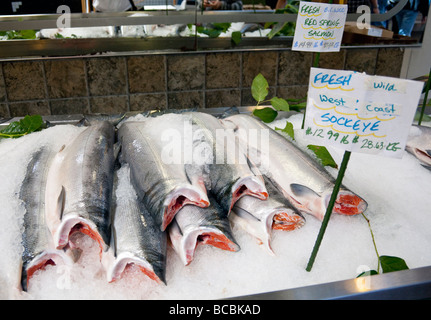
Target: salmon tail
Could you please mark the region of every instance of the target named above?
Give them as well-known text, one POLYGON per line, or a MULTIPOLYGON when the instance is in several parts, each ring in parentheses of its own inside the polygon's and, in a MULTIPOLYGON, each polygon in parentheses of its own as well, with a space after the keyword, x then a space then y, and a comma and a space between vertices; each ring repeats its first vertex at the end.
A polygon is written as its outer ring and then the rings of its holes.
POLYGON ((215 231, 217 232, 212 232, 202 233, 198 238, 198 243, 210 245, 220 249, 228 251, 235 252, 240 250, 239 246, 233 238, 234 237, 229 237, 222 233, 223 232, 215 231))
POLYGON ((277 230, 288 231, 292 231, 300 228, 305 225, 305 219, 300 215, 299 215, 292 210, 286 209, 288 210, 283 210, 278 212, 274 215, 273 220, 272 229, 277 230))
POLYGON ((156 266, 151 265, 146 259, 138 257, 134 255, 127 252, 123 252, 118 256, 110 269, 107 273, 107 278, 109 283, 117 281, 122 278, 122 277, 129 268, 135 266, 144 274, 152 280, 160 284, 164 283, 166 285, 165 273, 163 268, 159 270, 156 266))
POLYGON ((365 212, 368 206, 367 202, 357 195, 349 191, 345 190, 341 190, 338 195, 336 202, 334 206, 333 212, 344 215, 356 215, 365 212))
POLYGON ((40 254, 34 258, 31 262, 27 264, 23 264, 22 270, 21 281, 22 290, 27 292, 31 279, 36 272, 40 270, 44 270, 47 266, 52 265, 54 266, 62 264, 62 265, 71 266, 72 262, 70 258, 62 251, 58 250, 52 250, 48 251, 45 251, 40 254))
POLYGON ((177 213, 184 205, 188 204, 192 204, 204 208, 209 206, 210 202, 207 195, 200 190, 194 188, 186 187, 176 189, 172 194, 170 194, 167 198, 165 202, 166 205, 161 228, 161 231, 165 231, 167 227, 172 221, 177 213))

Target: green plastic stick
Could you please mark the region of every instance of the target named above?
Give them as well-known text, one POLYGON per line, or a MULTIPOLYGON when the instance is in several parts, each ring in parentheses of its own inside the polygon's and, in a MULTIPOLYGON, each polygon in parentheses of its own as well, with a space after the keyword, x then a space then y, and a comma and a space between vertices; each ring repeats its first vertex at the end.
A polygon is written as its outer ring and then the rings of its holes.
POLYGON ((431 68, 430 71, 427 83, 426 82, 425 94, 422 107, 421 110, 420 116, 418 121, 418 125, 421 125, 421 121, 422 122, 425 110, 428 97, 428 93, 430 89, 431 77, 431 68))
POLYGON ((323 220, 321 226, 320 230, 307 266, 306 271, 310 272, 314 263, 315 259, 321 243, 334 207, 338 194, 347 166, 351 153, 350 151, 345 151, 340 168, 328 206, 323 220))

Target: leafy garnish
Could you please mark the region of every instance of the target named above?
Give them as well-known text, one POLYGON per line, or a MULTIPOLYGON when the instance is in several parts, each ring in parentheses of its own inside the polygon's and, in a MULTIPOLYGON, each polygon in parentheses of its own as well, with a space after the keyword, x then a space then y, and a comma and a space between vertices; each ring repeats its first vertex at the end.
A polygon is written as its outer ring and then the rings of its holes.
POLYGON ((285 99, 276 97, 273 97, 270 101, 272 106, 277 110, 280 111, 289 111, 289 104, 285 99))
POLYGON ((30 133, 41 129, 43 125, 43 121, 41 115, 35 115, 31 116, 27 115, 22 119, 11 123, 5 128, 0 131, 0 137, 11 138, 17 138, 26 135, 30 133))
POLYGON ((275 126, 275 130, 281 131, 287 134, 294 140, 294 131, 293 124, 287 120, 285 128, 283 129, 276 127, 275 126))
POLYGON ((9 31, 0 31, 0 36, 5 37, 6 37, 7 40, 20 39, 27 39, 31 40, 36 39, 36 31, 34 30, 22 30, 14 31, 16 30, 11 30, 9 31))
POLYGON ((197 32, 202 33, 207 35, 211 38, 217 38, 222 32, 226 32, 230 27, 232 23, 213 23, 213 24, 206 26, 199 25, 196 27, 197 31, 197 32))
POLYGON ((232 31, 231 37, 232 41, 237 45, 240 43, 242 39, 242 35, 240 31, 234 31, 233 33, 232 31))
POLYGON ((321 162, 323 166, 328 166, 336 169, 339 167, 338 166, 327 149, 326 147, 322 146, 312 145, 308 145, 307 148, 314 152, 317 157, 321 162))
POLYGON ((398 257, 390 256, 380 256, 379 259, 380 262, 382 267, 383 273, 386 273, 396 271, 405 270, 409 269, 404 259, 398 257))
POLYGON ((269 107, 264 107, 266 108, 258 109, 254 109, 252 114, 260 118, 263 122, 268 123, 272 122, 276 117, 277 117, 278 113, 277 111, 269 107))
POLYGON ((268 94, 268 88, 269 86, 267 81, 263 75, 260 72, 253 80, 251 88, 252 95, 255 100, 256 100, 258 105, 263 101, 264 101, 266 97, 268 94))

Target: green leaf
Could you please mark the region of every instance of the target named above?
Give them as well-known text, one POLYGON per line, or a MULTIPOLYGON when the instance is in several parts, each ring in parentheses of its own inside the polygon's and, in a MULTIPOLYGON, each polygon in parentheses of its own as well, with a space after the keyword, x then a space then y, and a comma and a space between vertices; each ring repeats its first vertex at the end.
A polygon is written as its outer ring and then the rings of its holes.
POLYGON ((233 31, 231 37, 233 42, 237 45, 241 42, 242 38, 242 35, 240 31, 233 31))
POLYGON ((278 113, 277 111, 272 109, 273 108, 265 107, 267 108, 259 109, 255 109, 252 114, 260 118, 263 122, 268 123, 272 122, 276 117, 277 117, 278 113))
POLYGON ((336 169, 339 167, 338 166, 327 149, 323 146, 312 145, 308 145, 307 148, 314 152, 317 157, 321 162, 323 166, 328 166, 336 169))
POLYGON ((371 270, 363 272, 357 276, 357 278, 367 276, 376 275, 379 273, 375 270, 371 270))
MULTIPOLYGON (((428 122, 431 121, 431 117, 425 114, 424 113, 422 121, 424 122, 428 122)), ((419 121, 420 116, 421 112, 419 111, 418 110, 415 114, 414 119, 414 121, 419 121)))
POLYGON ((294 133, 293 124, 288 121, 287 120, 285 128, 283 129, 276 127, 275 126, 275 130, 281 131, 287 134, 294 140, 294 133))
POLYGON ((268 34, 267 36, 270 40, 271 39, 277 34, 286 26, 287 22, 283 23, 277 23, 268 34))
POLYGON ((211 38, 217 38, 222 32, 222 30, 206 28, 202 26, 197 26, 197 32, 202 33, 207 35, 211 38))
POLYGON ((391 256, 380 256, 379 259, 380 262, 382 267, 383 273, 387 273, 395 271, 405 270, 409 269, 406 263, 402 258, 391 256))
POLYGON ((300 110, 306 108, 307 102, 300 102, 302 103, 294 104, 290 105, 290 109, 296 111, 302 111, 300 110))
POLYGON ((252 95, 253 97, 258 103, 264 101, 266 97, 268 94, 268 88, 269 86, 267 81, 264 76, 260 73, 259 73, 253 80, 251 88, 252 95))
POLYGON ((289 111, 289 104, 285 99, 276 97, 273 97, 270 101, 272 106, 277 110, 280 111, 289 111))
POLYGON ((13 138, 21 137, 22 136, 38 130, 42 128, 43 122, 41 115, 35 115, 31 116, 27 115, 22 119, 11 123, 5 128, 0 131, 0 137, 13 138))
POLYGON ((213 23, 212 26, 213 29, 223 31, 221 32, 225 32, 231 27, 231 23, 229 22, 225 23, 213 23))

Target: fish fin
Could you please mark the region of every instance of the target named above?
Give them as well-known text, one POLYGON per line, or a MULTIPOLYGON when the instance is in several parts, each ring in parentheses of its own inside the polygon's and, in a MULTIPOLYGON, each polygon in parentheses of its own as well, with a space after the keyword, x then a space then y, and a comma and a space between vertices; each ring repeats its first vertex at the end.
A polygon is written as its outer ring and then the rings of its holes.
POLYGON ((91 125, 90 121, 86 118, 85 117, 81 119, 76 125, 78 127, 87 127, 91 125))
POLYGON ((64 210, 65 198, 65 194, 66 194, 64 186, 61 186, 61 190, 57 199, 57 208, 56 206, 57 212, 57 216, 60 217, 60 221, 62 219, 64 210))
POLYGON ((226 118, 230 116, 239 114, 240 112, 238 108, 239 107, 233 106, 235 107, 231 107, 224 111, 222 115, 219 116, 220 119, 222 119, 226 118))
POLYGON ((249 167, 253 174, 259 177, 263 176, 262 175, 261 172, 256 164, 248 157, 246 157, 248 167, 249 167))
POLYGON ((114 165, 114 170, 119 170, 117 169, 121 168, 121 164, 122 162, 120 158, 121 156, 121 152, 122 146, 120 142, 118 142, 114 144, 114 160, 115 158, 114 165))
POLYGON ((115 143, 113 147, 114 153, 114 158, 117 158, 121 150, 121 143, 117 142, 118 143, 115 143))
POLYGON ((295 195, 299 197, 313 196, 320 197, 320 195, 318 194, 313 190, 303 185, 294 183, 290 185, 291 190, 293 193, 295 195))
MULTIPOLYGON (((271 230, 272 222, 270 223, 266 221, 261 220, 255 216, 250 212, 238 206, 234 206, 232 212, 234 213, 230 215, 230 220, 235 224, 239 225, 243 230, 251 235, 257 239, 258 243, 264 247, 270 255, 276 256, 271 247, 271 230)), ((272 221, 272 217, 269 219, 272 221)))

